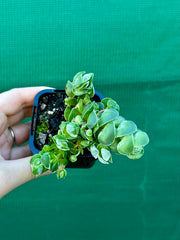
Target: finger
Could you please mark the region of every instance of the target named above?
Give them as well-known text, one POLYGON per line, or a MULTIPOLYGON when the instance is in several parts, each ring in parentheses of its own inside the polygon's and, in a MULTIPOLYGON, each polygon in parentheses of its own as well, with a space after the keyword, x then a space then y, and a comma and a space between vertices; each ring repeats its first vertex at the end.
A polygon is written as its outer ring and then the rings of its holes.
POLYGON ((20 111, 16 114, 12 115, 8 117, 7 126, 11 126, 16 124, 23 120, 23 119, 27 117, 31 117, 32 115, 32 107, 28 107, 26 108, 25 108, 20 111))
POLYGON ((36 94, 40 91, 45 89, 49 89, 49 87, 30 87, 26 88, 16 88, 6 92, 0 94, 0 111, 4 113, 4 114, 8 116, 13 115, 17 113, 23 109, 27 107, 29 107, 33 105, 34 98, 36 94))
POLYGON ((23 158, 27 157, 32 156, 32 153, 30 149, 29 144, 25 144, 27 145, 17 147, 13 147, 11 151, 10 158, 10 160, 19 159, 19 158, 23 158))
POLYGON ((0 137, 0 153, 4 159, 9 159, 10 155, 10 150, 12 146, 13 142, 13 138, 9 130, 9 129, 6 128, 5 130, 0 137))
POLYGON ((2 112, 0 112, 0 135, 4 132, 7 127, 7 119, 6 115, 2 112))
POLYGON ((27 141, 28 141, 30 133, 30 128, 31 122, 27 122, 29 123, 22 124, 18 124, 14 126, 11 127, 14 133, 15 137, 15 144, 18 145, 25 143, 27 141))

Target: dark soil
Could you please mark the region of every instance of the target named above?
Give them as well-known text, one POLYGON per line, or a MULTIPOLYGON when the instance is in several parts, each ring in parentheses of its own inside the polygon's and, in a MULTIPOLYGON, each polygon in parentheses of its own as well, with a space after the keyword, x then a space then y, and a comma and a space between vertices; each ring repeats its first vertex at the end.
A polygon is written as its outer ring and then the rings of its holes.
POLYGON ((36 142, 35 143, 37 148, 40 150, 42 149, 44 145, 49 143, 50 139, 52 136, 57 134, 59 127, 60 123, 64 120, 64 110, 65 108, 64 99, 67 95, 60 93, 45 93, 40 97, 38 105, 38 109, 37 120, 35 138, 36 142))

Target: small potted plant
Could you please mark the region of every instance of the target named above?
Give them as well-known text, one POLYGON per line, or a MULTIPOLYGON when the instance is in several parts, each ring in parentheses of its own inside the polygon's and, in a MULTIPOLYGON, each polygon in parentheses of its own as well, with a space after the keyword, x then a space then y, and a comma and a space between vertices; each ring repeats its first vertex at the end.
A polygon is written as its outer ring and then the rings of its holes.
POLYGON ((57 172, 57 178, 62 178, 66 176, 66 168, 71 167, 91 167, 97 159, 104 164, 112 163, 112 159, 111 152, 124 155, 132 159, 139 159, 144 154, 144 146, 148 144, 149 140, 148 136, 145 132, 140 130, 133 121, 127 120, 123 117, 119 115, 119 106, 116 101, 110 98, 105 98, 99 93, 95 91, 92 83, 94 74, 92 73, 79 72, 74 77, 72 82, 68 81, 66 87, 65 91, 61 90, 50 89, 41 91, 35 98, 33 110, 32 122, 30 140, 30 147, 35 154, 30 161, 33 175, 39 175, 47 171, 57 172))

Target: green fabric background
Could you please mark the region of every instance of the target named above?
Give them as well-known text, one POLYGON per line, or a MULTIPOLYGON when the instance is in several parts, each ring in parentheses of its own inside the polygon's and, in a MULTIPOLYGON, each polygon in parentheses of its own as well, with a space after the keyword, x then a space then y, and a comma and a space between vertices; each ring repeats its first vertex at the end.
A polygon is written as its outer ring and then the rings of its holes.
POLYGON ((55 175, 48 176, 34 180, 16 189, 3 198, 0 202, 0 236, 1 240, 15 239, 19 240, 30 239, 47 239, 109 240, 178 240, 180 235, 180 156, 179 152, 180 142, 180 44, 180 8, 178 0, 131 0, 127 1, 117 0, 77 0, 73 1, 41 0, 0 0, 0 72, 1 92, 17 87, 44 85, 64 89, 66 81, 72 78, 76 72, 83 70, 95 73, 94 84, 96 89, 104 95, 114 98, 121 105, 121 114, 127 118, 135 121, 139 127, 147 131, 150 137, 150 143, 145 149, 145 154, 142 159, 135 161, 113 154, 113 165, 105 166, 98 163, 90 170, 69 170, 66 180, 58 181, 55 175))

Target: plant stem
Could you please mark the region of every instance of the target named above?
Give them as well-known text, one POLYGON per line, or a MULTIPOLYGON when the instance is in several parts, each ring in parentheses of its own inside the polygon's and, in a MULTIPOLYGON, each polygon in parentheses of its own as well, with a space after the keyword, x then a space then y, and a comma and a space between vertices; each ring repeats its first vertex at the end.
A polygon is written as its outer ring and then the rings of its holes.
POLYGON ((97 113, 97 116, 101 113, 105 111, 107 109, 104 109, 100 111, 97 113))

